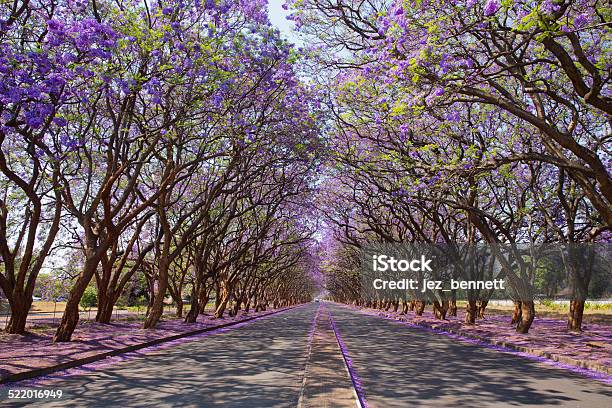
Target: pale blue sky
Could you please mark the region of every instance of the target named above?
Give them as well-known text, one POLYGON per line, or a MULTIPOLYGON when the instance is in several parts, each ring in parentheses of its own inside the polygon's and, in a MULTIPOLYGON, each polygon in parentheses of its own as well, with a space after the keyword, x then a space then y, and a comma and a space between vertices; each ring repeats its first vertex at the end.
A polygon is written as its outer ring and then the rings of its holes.
POLYGON ((285 19, 289 12, 283 9, 282 5, 286 0, 268 0, 268 4, 269 18, 271 23, 278 28, 281 32, 283 37, 288 39, 291 43, 300 44, 301 42, 293 30, 295 26, 293 22, 285 19))

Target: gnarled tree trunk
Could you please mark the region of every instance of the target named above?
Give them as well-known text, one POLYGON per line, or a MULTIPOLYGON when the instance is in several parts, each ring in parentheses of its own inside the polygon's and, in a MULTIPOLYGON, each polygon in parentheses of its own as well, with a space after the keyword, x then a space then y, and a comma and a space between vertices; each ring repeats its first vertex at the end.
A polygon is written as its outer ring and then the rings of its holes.
POLYGON ((488 300, 480 300, 478 303, 478 318, 484 319, 485 317, 485 310, 488 304, 488 300))
POLYGON ((110 323, 112 317, 113 309, 115 303, 114 294, 106 291, 103 296, 100 296, 101 292, 98 292, 97 305, 96 321, 100 323, 106 324, 110 323))
POLYGON ((444 320, 446 317, 447 312, 449 307, 449 301, 445 299, 440 302, 436 299, 433 303, 433 308, 434 316, 438 319, 444 320))
POLYGON ((426 304, 426 302, 422 300, 418 300, 416 301, 415 302, 415 311, 416 315, 421 316, 423 315, 426 304))
POLYGON ((521 317, 516 328, 516 332, 523 334, 527 334, 535 317, 535 309, 533 301, 521 301, 521 317))
POLYGON ((457 306, 456 293, 454 290, 452 294, 451 293, 451 298, 449 302, 449 310, 448 312, 449 316, 457 317, 457 306))
POLYGON ((465 323, 469 325, 474 325, 476 321, 477 313, 477 305, 475 300, 468 300, 466 306, 465 323))
POLYGON ((402 309, 401 314, 404 315, 408 313, 408 307, 409 309, 408 302, 404 300, 402 300, 402 301, 402 309))
POLYGON ((32 303, 32 297, 24 293, 14 293, 11 300, 9 298, 9 303, 11 311, 11 316, 4 331, 10 334, 24 334, 28 313, 32 303))
POLYGON ((69 342, 79 320, 79 303, 84 292, 92 278, 99 261, 94 254, 90 254, 81 273, 77 279, 69 294, 64 313, 53 339, 54 342, 69 342))
POLYGON ((514 301, 514 308, 512 317, 511 324, 517 324, 521 318, 522 314, 522 310, 521 306, 522 302, 520 301, 514 301))
POLYGON ((584 300, 570 300, 570 310, 568 316, 567 328, 571 331, 576 331, 578 332, 582 330, 582 325, 585 302, 584 300))

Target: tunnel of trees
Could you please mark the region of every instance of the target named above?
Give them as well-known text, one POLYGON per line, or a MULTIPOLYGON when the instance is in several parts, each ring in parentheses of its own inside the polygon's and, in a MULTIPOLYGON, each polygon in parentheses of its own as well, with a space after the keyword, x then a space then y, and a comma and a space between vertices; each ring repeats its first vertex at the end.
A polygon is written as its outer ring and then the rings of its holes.
MULTIPOLYGON (((592 275, 580 256, 572 256, 573 245, 609 243, 612 239, 612 175, 611 8, 606 1, 289 0, 286 5, 296 27, 308 41, 303 48, 292 45, 268 21, 266 0, 130 1, 16 0, 3 2, 0 11, 0 285, 12 313, 5 331, 24 334, 33 296, 58 263, 68 302, 53 340, 69 342, 79 320, 79 305, 88 288, 96 288, 98 322, 109 323, 115 306, 122 298, 144 295, 148 304, 144 328, 154 328, 162 316, 166 298, 171 297, 184 321, 193 323, 213 299, 215 316, 304 303, 321 293, 336 301, 373 307, 421 311, 429 301, 440 319, 457 313, 456 300, 434 292, 427 298, 366 298, 360 290, 360 250, 369 243, 500 244, 516 252, 521 244, 558 244, 563 262, 559 275, 571 286, 568 330, 580 331, 585 301, 592 291, 592 275), (189 312, 183 312, 183 299, 189 298, 189 312)), ((534 319, 534 299, 523 297, 515 302, 514 320, 518 332, 527 333, 534 319)), ((478 293, 466 303, 465 321, 472 324, 484 314, 490 294, 478 293)), ((507 253, 494 253, 506 275, 534 277, 528 262, 509 262, 507 253)))

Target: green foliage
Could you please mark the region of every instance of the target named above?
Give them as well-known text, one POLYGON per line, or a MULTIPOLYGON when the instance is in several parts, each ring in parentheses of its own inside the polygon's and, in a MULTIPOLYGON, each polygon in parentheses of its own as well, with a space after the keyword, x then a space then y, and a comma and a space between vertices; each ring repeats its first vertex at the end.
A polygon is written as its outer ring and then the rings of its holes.
POLYGON ((90 308, 97 305, 97 291, 95 288, 91 287, 87 287, 82 296, 80 302, 80 306, 84 308, 90 308))
POLYGON ((612 310, 612 304, 608 303, 598 303, 586 302, 585 305, 585 310, 609 311, 612 310))

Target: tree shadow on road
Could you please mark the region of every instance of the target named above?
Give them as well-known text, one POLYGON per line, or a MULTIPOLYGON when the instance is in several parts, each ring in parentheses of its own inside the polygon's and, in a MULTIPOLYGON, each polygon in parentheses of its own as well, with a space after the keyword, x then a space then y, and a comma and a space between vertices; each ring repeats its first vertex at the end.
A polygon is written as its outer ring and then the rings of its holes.
POLYGON ((569 371, 545 366, 535 361, 471 344, 457 341, 449 337, 417 329, 376 317, 363 315, 343 308, 329 306, 349 352, 354 368, 362 381, 368 406, 378 407, 429 406, 477 407, 496 406, 572 406, 607 407, 612 406, 612 391, 606 385, 580 376, 569 371))
POLYGON ((306 355, 307 334, 314 314, 314 307, 307 306, 248 324, 238 329, 211 335, 195 336, 193 341, 174 347, 153 352, 84 374, 61 378, 52 377, 47 381, 37 384, 41 388, 63 389, 66 397, 61 401, 47 402, 43 406, 105 406, 128 407, 157 406, 250 407, 295 407, 298 401, 306 355))

